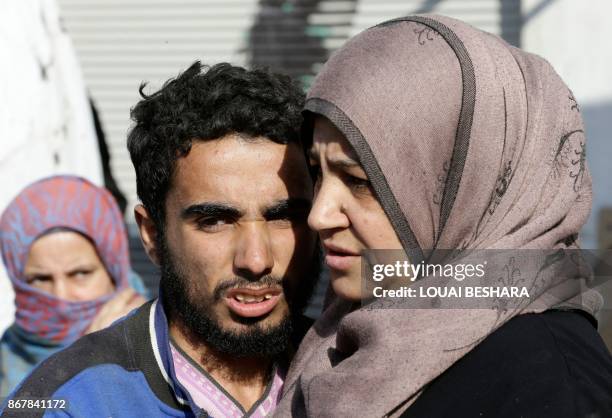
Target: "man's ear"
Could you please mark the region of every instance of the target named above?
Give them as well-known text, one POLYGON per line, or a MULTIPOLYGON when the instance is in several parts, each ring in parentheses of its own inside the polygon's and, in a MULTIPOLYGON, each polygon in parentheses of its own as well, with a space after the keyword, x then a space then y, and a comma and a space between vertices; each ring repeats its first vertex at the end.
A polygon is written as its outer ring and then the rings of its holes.
POLYGON ((154 222, 147 210, 142 204, 138 204, 134 209, 134 215, 140 234, 141 241, 148 256, 155 265, 160 266, 159 255, 157 245, 157 230, 154 222))

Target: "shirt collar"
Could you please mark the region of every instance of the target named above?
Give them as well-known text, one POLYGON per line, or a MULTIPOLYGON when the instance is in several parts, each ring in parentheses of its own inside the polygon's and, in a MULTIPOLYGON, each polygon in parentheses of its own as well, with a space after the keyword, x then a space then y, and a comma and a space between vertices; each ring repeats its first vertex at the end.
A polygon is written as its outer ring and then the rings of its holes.
MULTIPOLYGON (((176 375, 172 353, 170 346, 170 337, 167 317, 160 297, 151 306, 149 321, 149 326, 150 338, 155 359, 162 375, 172 389, 177 402, 182 405, 188 405, 197 416, 201 409, 197 405, 190 394, 179 381, 176 375)), ((278 366, 277 364, 272 379, 281 379, 282 386, 283 375, 276 372, 278 366)), ((267 397, 270 388, 267 389, 265 397, 267 397)), ((274 382, 270 382, 270 386, 274 382)))

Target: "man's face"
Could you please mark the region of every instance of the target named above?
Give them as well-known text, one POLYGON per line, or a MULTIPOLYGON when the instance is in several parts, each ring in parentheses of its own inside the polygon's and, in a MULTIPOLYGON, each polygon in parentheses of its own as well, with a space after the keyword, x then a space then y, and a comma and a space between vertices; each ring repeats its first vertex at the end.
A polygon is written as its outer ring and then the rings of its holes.
MULTIPOLYGON (((245 139, 235 135, 230 135, 218 140, 195 141, 188 155, 179 159, 166 200, 166 222, 161 251, 162 277, 162 291, 183 300, 169 300, 177 305, 168 308, 178 314, 178 319, 197 339, 223 351, 236 351, 225 344, 244 345, 244 338, 252 339, 251 343, 260 346, 267 336, 285 336, 290 311, 288 304, 305 281, 315 281, 312 275, 316 241, 315 234, 308 228, 307 219, 312 197, 312 186, 305 157, 297 144, 281 145, 265 139, 245 139)), ((253 347, 240 347, 242 351, 257 350, 253 347)))

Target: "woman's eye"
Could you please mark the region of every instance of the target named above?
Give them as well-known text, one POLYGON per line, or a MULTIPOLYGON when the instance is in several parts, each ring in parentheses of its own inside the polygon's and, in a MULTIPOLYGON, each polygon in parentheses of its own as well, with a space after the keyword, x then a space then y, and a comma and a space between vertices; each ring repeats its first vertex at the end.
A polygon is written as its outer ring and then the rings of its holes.
POLYGON ((26 277, 26 283, 30 285, 38 283, 41 283, 51 281, 51 277, 45 276, 29 276, 31 277, 26 277))
POLYGON ((368 192, 372 192, 370 181, 366 179, 362 179, 351 175, 347 175, 346 182, 349 188, 354 191, 359 193, 368 192))
POLYGON ((321 166, 318 164, 312 164, 310 169, 311 171, 312 177, 316 180, 320 179, 322 175, 321 170, 321 166))
POLYGON ((311 175, 314 181, 314 185, 316 191, 319 187, 322 179, 322 173, 321 166, 317 164, 311 164, 310 171, 311 171, 311 175))

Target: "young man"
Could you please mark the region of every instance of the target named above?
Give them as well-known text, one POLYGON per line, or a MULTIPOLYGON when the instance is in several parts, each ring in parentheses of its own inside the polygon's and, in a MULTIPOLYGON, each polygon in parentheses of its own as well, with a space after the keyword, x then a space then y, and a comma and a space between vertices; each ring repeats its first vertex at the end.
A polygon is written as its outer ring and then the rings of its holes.
POLYGON ((202 416, 222 417, 267 416, 274 409, 280 393, 292 336, 299 334, 301 313, 317 275, 317 240, 306 222, 312 199, 312 184, 299 136, 303 93, 287 77, 220 64, 204 71, 198 61, 177 78, 166 83, 160 91, 144 98, 131 112, 135 124, 128 138, 128 146, 137 176, 137 191, 142 202, 134 211, 146 251, 161 270, 160 297, 109 328, 86 337, 46 361, 28 377, 4 405, 3 416, 24 416, 23 400, 47 400, 52 409, 30 408, 31 416, 115 417, 202 416))

